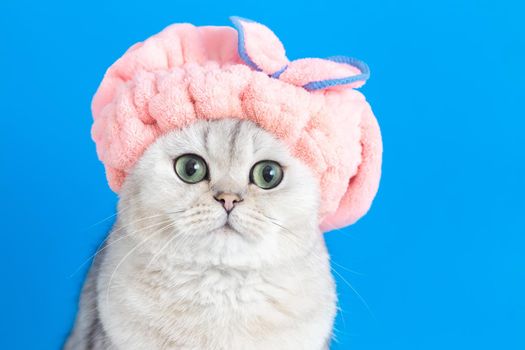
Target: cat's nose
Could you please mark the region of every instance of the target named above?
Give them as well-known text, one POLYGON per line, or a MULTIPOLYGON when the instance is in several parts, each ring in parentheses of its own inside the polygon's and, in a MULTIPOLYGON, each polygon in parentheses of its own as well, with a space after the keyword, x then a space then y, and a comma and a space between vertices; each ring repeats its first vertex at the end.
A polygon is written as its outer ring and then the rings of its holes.
POLYGON ((214 196, 215 200, 221 203, 227 213, 230 213, 234 207, 237 203, 242 201, 242 199, 238 194, 222 192, 214 196))

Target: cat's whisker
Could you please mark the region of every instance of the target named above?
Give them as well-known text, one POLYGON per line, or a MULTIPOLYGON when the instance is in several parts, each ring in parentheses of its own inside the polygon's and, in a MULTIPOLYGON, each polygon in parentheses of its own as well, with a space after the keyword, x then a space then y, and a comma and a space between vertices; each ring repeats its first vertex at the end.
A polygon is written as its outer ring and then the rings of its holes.
MULTIPOLYGON (((149 216, 132 221, 125 225, 122 225, 117 229, 110 232, 113 236, 114 235, 119 232, 126 228, 127 228, 140 222, 152 219, 164 216, 169 215, 177 214, 186 211, 184 210, 176 210, 178 211, 167 212, 149 216)), ((100 249, 103 244, 109 239, 110 235, 108 234, 107 236, 97 249, 97 250, 100 249)), ((122 213, 120 212, 117 214, 119 215, 122 213)))
MULTIPOLYGON (((268 219, 271 224, 273 224, 281 229, 283 229, 289 232, 295 237, 295 234, 290 230, 284 226, 276 222, 276 220, 271 220, 270 217, 259 211, 256 211, 252 210, 254 213, 262 215, 264 218, 268 219)), ((291 242, 300 247, 304 247, 305 246, 301 243, 297 243, 301 241, 294 241, 291 237, 287 235, 283 235, 283 237, 289 238, 291 242)), ((311 256, 317 259, 319 260, 317 261, 323 262, 324 260, 314 252, 309 249, 311 256)), ((252 219, 253 218, 260 222, 267 224, 268 222, 269 221, 265 220, 262 219, 257 216, 252 216, 252 219)), ((292 270, 293 268, 295 275, 298 272, 296 268, 292 266, 292 270)), ((302 293, 305 297, 305 291, 301 288, 301 295, 302 293)))
MULTIPOLYGON (((349 272, 360 276, 366 275, 362 273, 351 269, 334 261, 333 258, 330 258, 331 263, 349 272)), ((290 233, 295 237, 297 237, 297 233, 296 235, 293 231, 275 221, 277 220, 269 217, 264 214, 263 215, 271 221, 271 223, 280 227, 290 233)), ((303 243, 301 241, 297 241, 298 245, 303 243)))
MULTIPOLYGON (((131 206, 130 204, 129 206, 122 209, 120 209, 117 205, 117 210, 111 215, 99 221, 85 229, 81 232, 85 232, 110 219, 116 216, 120 216, 125 210, 130 208, 131 206)), ((92 255, 81 264, 69 277, 70 278, 74 276, 94 255, 92 255)), ((109 238, 109 233, 99 245, 96 250, 97 251, 100 249, 109 238)), ((96 252, 95 255, 97 254, 96 252)))
MULTIPOLYGON (((113 216, 115 216, 120 217, 124 212, 125 211, 131 207, 131 205, 128 206, 121 210, 118 207, 117 210, 112 216, 108 217, 109 218, 113 216)), ((130 226, 131 225, 137 222, 142 220, 146 220, 154 217, 161 216, 163 215, 161 214, 157 215, 156 215, 145 218, 140 219, 136 221, 129 223, 130 226)), ((101 248, 104 243, 106 242, 109 237, 109 233, 105 238, 100 244, 97 248, 97 250, 101 248)), ((120 229, 115 231, 113 232, 118 232, 120 229)), ((92 226, 92 227, 96 226, 96 224, 92 226)), ((129 226, 128 225, 124 225, 127 226, 129 226)))
POLYGON ((366 276, 366 274, 361 272, 350 269, 334 261, 333 258, 330 258, 331 263, 340 268, 346 271, 359 276, 366 276))
POLYGON ((337 275, 338 275, 341 280, 351 289, 366 308, 369 313, 374 320, 374 321, 378 321, 374 314, 369 305, 366 301, 356 289, 347 281, 343 275, 338 272, 335 268, 331 267, 330 267, 333 272, 337 275))
MULTIPOLYGON (((361 295, 348 281, 345 277, 332 266, 330 264, 330 269, 352 290, 365 307, 370 314, 373 319, 376 320, 376 318, 369 305, 366 301, 361 295)), ((297 236, 290 230, 284 226, 279 224, 271 219, 270 221, 271 223, 291 233, 294 238, 297 236)), ((283 237, 286 237, 296 244, 302 244, 301 242, 296 240, 294 241, 291 236, 283 235, 283 237)), ((314 252, 311 252, 313 257, 321 261, 325 260, 314 252)), ((269 219, 269 216, 264 215, 269 219)))
MULTIPOLYGON (((106 237, 98 247, 94 254, 88 257, 83 263, 79 265, 76 269, 68 278, 71 278, 77 273, 90 261, 94 262, 94 258, 100 253, 106 249, 110 246, 129 236, 130 232, 116 239, 109 244, 105 244, 111 236, 126 228, 139 222, 158 217, 165 214, 159 214, 161 215, 156 215, 136 220, 126 225, 124 225, 113 231, 109 234, 106 237)), ((146 227, 141 230, 134 232, 139 232, 143 230, 164 224, 172 220, 165 220, 160 222, 146 227)))
POLYGON ((121 213, 117 211, 116 210, 113 214, 106 217, 98 221, 84 229, 83 232, 87 231, 103 223, 112 218, 117 216, 117 215, 121 213))
POLYGON ((164 231, 165 229, 175 225, 175 223, 171 223, 167 225, 166 225, 160 229, 155 231, 149 235, 149 236, 138 243, 122 258, 116 266, 111 275, 107 286, 106 297, 106 305, 110 304, 109 303, 110 289, 111 291, 112 282, 114 278, 117 271, 126 259, 134 252, 140 247, 142 246, 150 240, 158 233, 164 231))
POLYGON ((118 217, 121 214, 128 210, 133 206, 129 205, 124 208, 121 204, 120 207, 118 206, 113 214, 106 217, 98 221, 84 229, 84 231, 87 231, 97 226, 114 217, 118 217))
POLYGON ((133 207, 132 203, 127 205, 128 206, 121 205, 123 204, 118 204, 116 209, 114 213, 98 221, 84 229, 83 232, 87 231, 109 220, 114 217, 118 217, 125 212, 133 207))
MULTIPOLYGON (((344 329, 346 329, 346 322, 344 314, 344 311, 338 299, 337 302, 337 306, 336 306, 338 311, 341 315, 342 320, 344 329)), ((338 332, 339 330, 336 329, 338 332)), ((333 328, 335 329, 335 327, 333 328)))
POLYGON ((168 246, 170 244, 183 233, 181 232, 177 232, 179 233, 176 233, 169 239, 168 240, 154 255, 150 260, 148 264, 144 267, 143 271, 147 271, 148 269, 151 265, 160 255, 168 246))
MULTIPOLYGON (((336 274, 344 283, 357 297, 367 310, 372 318, 376 321, 376 318, 368 303, 366 301, 361 295, 350 283, 336 268, 330 265, 330 270, 336 274)), ((315 253, 311 251, 311 257, 318 260, 319 262, 323 262, 325 259, 324 259, 315 253)), ((346 328, 346 323, 344 318, 343 309, 340 307, 337 308, 341 311, 342 318, 346 328)), ((336 305, 340 306, 339 299, 336 305)), ((289 239, 293 239, 289 236, 285 236, 289 239)), ((294 242, 297 244, 297 241, 294 242)))

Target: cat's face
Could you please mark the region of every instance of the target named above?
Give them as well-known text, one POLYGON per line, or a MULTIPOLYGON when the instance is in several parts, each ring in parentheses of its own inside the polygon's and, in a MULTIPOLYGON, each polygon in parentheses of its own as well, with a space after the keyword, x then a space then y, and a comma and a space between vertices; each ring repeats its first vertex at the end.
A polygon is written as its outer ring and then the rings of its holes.
POLYGON ((172 132, 159 139, 149 147, 123 185, 120 206, 122 224, 129 225, 130 234, 144 245, 161 254, 189 262, 247 266, 259 265, 287 259, 304 252, 318 237, 318 217, 319 193, 317 181, 305 165, 290 155, 285 145, 251 122, 229 119, 218 121, 202 121, 181 130, 172 132))

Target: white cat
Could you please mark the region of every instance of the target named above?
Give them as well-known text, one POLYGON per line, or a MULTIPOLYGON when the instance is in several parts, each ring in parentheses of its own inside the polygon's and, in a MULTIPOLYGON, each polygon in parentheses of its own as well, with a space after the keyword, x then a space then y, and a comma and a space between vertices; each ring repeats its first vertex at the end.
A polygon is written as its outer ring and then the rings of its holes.
POLYGON ((120 193, 118 221, 91 269, 82 294, 80 308, 75 327, 66 344, 65 349, 134 349, 265 350, 272 349, 315 350, 328 349, 336 310, 336 293, 326 250, 318 219, 319 185, 308 167, 292 156, 284 144, 249 121, 228 119, 219 121, 200 121, 190 126, 163 136, 150 146, 127 177, 120 193))

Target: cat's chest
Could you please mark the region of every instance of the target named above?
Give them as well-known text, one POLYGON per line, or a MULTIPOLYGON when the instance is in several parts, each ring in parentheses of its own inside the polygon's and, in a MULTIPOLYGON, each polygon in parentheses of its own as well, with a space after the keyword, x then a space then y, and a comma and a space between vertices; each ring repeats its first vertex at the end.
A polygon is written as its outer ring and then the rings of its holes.
POLYGON ((173 267, 170 271, 153 272, 146 278, 140 278, 135 281, 135 288, 127 290, 129 302, 140 298, 165 319, 172 319, 172 323, 177 323, 181 318, 194 317, 203 317, 199 322, 205 323, 210 322, 227 324, 234 322, 246 323, 252 320, 276 319, 276 309, 288 314, 292 311, 286 309, 294 307, 292 300, 299 297, 297 285, 291 281, 294 277, 286 276, 282 273, 271 273, 235 270, 220 268, 192 269, 173 267))
MULTIPOLYGON (((172 266, 168 269, 144 271, 140 272, 129 267, 124 269, 125 284, 117 281, 111 291, 114 296, 110 298, 103 315, 109 329, 126 329, 126 334, 115 332, 114 336, 117 342, 129 347, 130 342, 152 348, 161 344, 168 344, 167 348, 181 348, 196 349, 201 348, 218 349, 257 348, 254 339, 268 339, 275 342, 280 336, 289 337, 283 333, 283 329, 289 329, 291 325, 300 325, 306 321, 320 322, 329 326, 333 312, 328 297, 331 292, 331 280, 326 281, 325 290, 328 294, 315 292, 307 287, 310 279, 306 271, 298 271, 295 267, 293 275, 286 269, 259 272, 230 270, 221 268, 210 268, 204 269, 172 266), (318 313, 319 306, 328 301, 326 312, 318 313)), ((303 328, 298 328, 298 332, 308 333, 308 324, 303 328)), ((319 285, 323 284, 323 280, 314 282, 319 285)))

